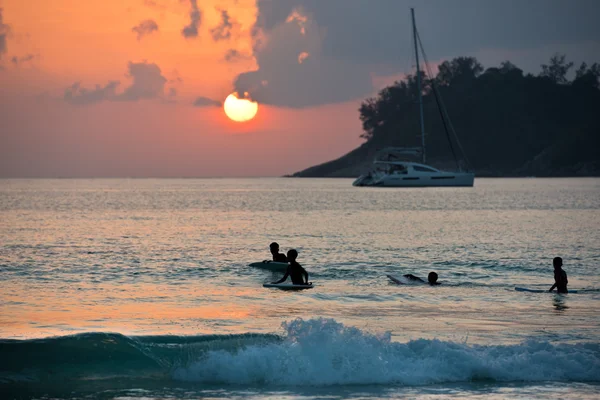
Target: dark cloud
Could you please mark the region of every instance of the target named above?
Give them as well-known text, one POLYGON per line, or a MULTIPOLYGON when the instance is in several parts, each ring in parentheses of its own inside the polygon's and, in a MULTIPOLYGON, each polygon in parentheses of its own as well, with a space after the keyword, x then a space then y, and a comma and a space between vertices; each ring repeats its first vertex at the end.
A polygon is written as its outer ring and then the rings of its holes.
POLYGON ((156 64, 143 62, 141 63, 134 63, 130 62, 128 65, 129 75, 133 80, 132 84, 119 96, 119 100, 130 101, 136 101, 142 99, 148 99, 161 97, 164 93, 164 87, 167 80, 162 74, 160 69, 156 64))
POLYGON ((178 92, 177 93, 177 89, 172 87, 173 88, 169 88, 168 95, 169 99, 170 98, 176 97, 178 92))
MULTIPOLYGON (((473 0, 459 0, 452 2, 441 0, 420 1, 414 0, 279 0, 275 1, 259 0, 254 51, 259 68, 239 75, 234 82, 235 90, 242 92, 246 90, 257 100, 271 104, 293 107, 303 107, 360 98, 373 93, 372 74, 389 75, 411 71, 414 66, 414 51, 412 47, 410 7, 415 7, 418 31, 431 62, 463 55, 474 55, 496 49, 504 54, 527 54, 529 49, 555 48, 547 56, 560 49, 555 47, 567 43, 584 43, 595 42, 600 55, 600 24, 595 20, 600 11, 600 2, 593 0, 570 2, 559 0, 507 0, 500 2, 473 0), (262 42, 263 33, 268 39, 262 42)), ((236 53, 226 54, 226 59, 235 60, 236 53)), ((544 60, 533 63, 537 67, 544 60)), ((519 65, 519 58, 512 61, 519 65)), ((598 57, 590 53, 590 58, 598 57)))
POLYGON ((71 104, 82 105, 86 105, 96 103, 107 100, 114 100, 116 97, 116 89, 120 82, 118 81, 110 81, 107 85, 103 87, 97 84, 95 89, 91 90, 81 87, 79 82, 74 83, 73 85, 65 90, 64 100, 71 104))
POLYGON ((198 36, 198 28, 200 24, 201 20, 201 12, 198 7, 197 0, 190 0, 190 4, 191 8, 189 15, 190 15, 190 24, 186 26, 182 29, 182 35, 186 38, 192 38, 198 36))
POLYGON ((301 9, 293 9, 282 21, 267 32, 269 39, 254 49, 254 55, 259 66, 259 70, 242 73, 234 80, 234 89, 240 93, 248 92, 251 98, 262 103, 298 108, 346 101, 364 96, 373 91, 369 70, 360 65, 342 62, 323 53, 322 49, 323 31, 313 17, 301 9))
POLYGON ((14 56, 11 58, 11 62, 16 66, 17 66, 26 62, 32 61, 35 57, 36 56, 32 54, 28 54, 22 57, 18 57, 14 56))
POLYGON ((141 40, 144 36, 150 34, 155 31, 158 31, 159 28, 157 23, 153 20, 152 19, 148 19, 141 22, 136 26, 132 28, 132 32, 136 33, 137 35, 137 41, 141 40))
POLYGON ((143 62, 141 63, 133 63, 128 63, 129 75, 132 79, 131 85, 125 88, 123 92, 119 94, 115 92, 120 83, 119 81, 110 81, 106 86, 96 85, 96 88, 91 90, 81 87, 79 81, 65 90, 64 100, 72 104, 78 104, 83 105, 95 103, 103 101, 135 101, 145 99, 160 98, 164 96, 165 83, 168 81, 161 73, 160 69, 156 64, 143 62))
POLYGON ((223 104, 219 101, 215 100, 205 97, 199 96, 193 103, 193 105, 197 107, 219 107, 223 104))
POLYGON ((454 3, 443 0, 432 0, 425 2, 413 0, 379 0, 375 2, 367 0, 288 0, 268 1, 260 0, 257 26, 268 31, 274 28, 286 19, 294 9, 302 8, 306 13, 312 15, 316 22, 328 32, 323 41, 323 52, 336 59, 356 62, 391 63, 402 63, 407 57, 406 51, 410 51, 410 7, 414 7, 421 38, 432 58, 451 57, 474 52, 485 48, 524 49, 558 43, 592 40, 598 41, 600 37, 600 26, 597 22, 597 17, 600 13, 600 3, 596 0, 580 0, 573 2, 558 0, 507 0, 499 2, 475 0, 458 0, 454 3))
POLYGON ((244 60, 251 59, 253 55, 249 54, 246 54, 242 53, 235 49, 230 49, 225 53, 224 60, 228 62, 235 62, 239 60, 244 60))
POLYGON ((294 108, 301 108, 341 102, 364 97, 372 92, 373 88, 370 76, 364 69, 353 66, 344 65, 333 60, 323 59, 315 62, 306 61, 300 65, 288 64, 287 70, 265 70, 261 69, 240 74, 236 79, 234 83, 235 90, 239 92, 248 92, 251 98, 261 103, 294 108))
POLYGON ((211 35, 214 41, 217 41, 229 39, 231 36, 232 32, 235 22, 231 18, 226 10, 221 10, 221 23, 214 28, 210 30, 211 35))
POLYGON ((10 29, 9 25, 3 23, 3 10, 4 9, 0 8, 0 59, 2 58, 3 54, 5 54, 7 50, 7 37, 10 31, 10 29))

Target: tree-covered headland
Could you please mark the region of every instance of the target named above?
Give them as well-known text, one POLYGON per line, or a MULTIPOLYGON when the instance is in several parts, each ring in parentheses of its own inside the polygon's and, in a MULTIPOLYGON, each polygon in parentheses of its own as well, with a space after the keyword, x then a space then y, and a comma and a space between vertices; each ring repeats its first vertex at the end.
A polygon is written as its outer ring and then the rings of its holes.
MULTIPOLYGON (((463 167, 466 160, 477 176, 600 176, 600 65, 583 63, 577 67, 564 56, 557 54, 542 66, 539 75, 526 74, 511 62, 505 61, 499 66, 486 69, 473 57, 459 57, 439 65, 437 74, 433 77, 421 70, 427 163, 442 168, 456 168, 453 151, 462 159, 463 167), (441 99, 464 152, 464 157, 452 136, 448 139, 438 103, 441 99), (436 102, 435 89, 439 95, 436 102)), ((421 146, 416 75, 409 76, 381 90, 377 96, 364 100, 359 109, 359 117, 362 123, 364 144, 341 158, 294 174, 294 176, 357 176, 370 166, 377 151, 388 146, 421 146)))

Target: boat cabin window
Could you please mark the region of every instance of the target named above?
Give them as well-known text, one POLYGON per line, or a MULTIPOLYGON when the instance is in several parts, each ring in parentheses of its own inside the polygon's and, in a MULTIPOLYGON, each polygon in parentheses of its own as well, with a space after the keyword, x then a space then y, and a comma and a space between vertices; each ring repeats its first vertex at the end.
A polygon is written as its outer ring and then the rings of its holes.
POLYGON ((413 165, 414 170, 422 172, 439 172, 434 169, 420 166, 415 165, 414 167, 413 165))
POLYGON ((389 171, 391 173, 406 174, 407 172, 407 168, 403 165, 391 165, 389 171))

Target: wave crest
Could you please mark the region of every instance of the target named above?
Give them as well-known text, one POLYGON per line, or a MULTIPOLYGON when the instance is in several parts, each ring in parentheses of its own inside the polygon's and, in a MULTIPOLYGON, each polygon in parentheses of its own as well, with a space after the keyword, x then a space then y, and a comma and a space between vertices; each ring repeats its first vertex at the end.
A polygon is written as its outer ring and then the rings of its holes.
POLYGON ((516 345, 477 345, 421 339, 403 343, 392 342, 390 333, 374 334, 325 318, 307 320, 298 319, 283 323, 283 336, 256 334, 185 336, 149 336, 131 337, 108 333, 91 333, 36 340, 0 340, 0 385, 21 382, 44 382, 118 378, 175 380, 214 384, 312 386, 378 384, 419 385, 476 381, 563 381, 600 382, 600 343, 565 344, 531 341, 516 345))
POLYGON ((287 332, 282 342, 240 348, 233 352, 223 350, 206 352, 200 359, 185 367, 178 368, 172 373, 175 379, 207 383, 280 385, 301 386, 305 385, 388 384, 420 385, 447 382, 464 382, 478 380, 503 381, 598 381, 600 377, 600 346, 596 344, 565 344, 555 345, 545 342, 529 341, 518 345, 492 346, 469 345, 457 343, 421 339, 403 343, 391 342, 390 334, 374 335, 339 323, 332 319, 315 319, 307 321, 298 319, 282 325, 287 332))

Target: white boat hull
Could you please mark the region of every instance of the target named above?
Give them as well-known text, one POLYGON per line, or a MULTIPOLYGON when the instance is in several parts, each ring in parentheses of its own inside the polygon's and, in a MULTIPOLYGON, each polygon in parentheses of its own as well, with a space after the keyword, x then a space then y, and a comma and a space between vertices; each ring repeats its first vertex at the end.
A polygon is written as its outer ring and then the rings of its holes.
POLYGON ((378 175, 368 174, 362 175, 353 182, 353 186, 382 187, 472 187, 474 184, 474 174, 464 172, 456 173, 440 171, 438 174, 418 175, 384 174, 378 175))
POLYGON ((391 176, 384 178, 381 183, 381 186, 388 187, 422 187, 445 186, 463 186, 472 187, 474 184, 474 174, 466 174, 450 174, 443 176, 436 177, 432 176, 410 177, 406 177, 402 178, 391 176))

